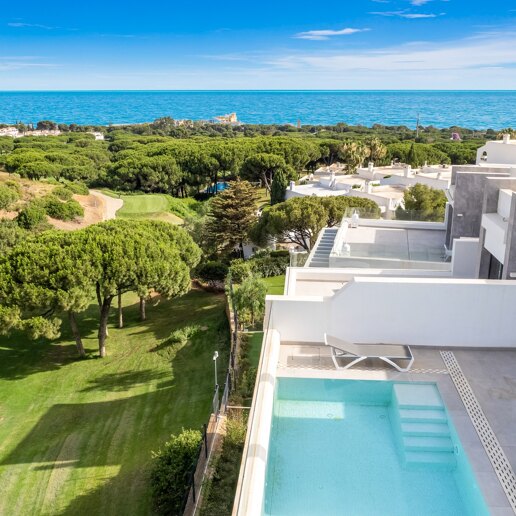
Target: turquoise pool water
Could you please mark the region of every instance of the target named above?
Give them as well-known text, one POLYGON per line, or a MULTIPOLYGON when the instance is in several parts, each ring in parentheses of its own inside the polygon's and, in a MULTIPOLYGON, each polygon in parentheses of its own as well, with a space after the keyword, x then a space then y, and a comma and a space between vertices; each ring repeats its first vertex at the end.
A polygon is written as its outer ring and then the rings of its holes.
POLYGON ((398 516, 453 515, 483 515, 489 513, 461 444, 435 385, 386 382, 277 378, 267 469, 264 509, 266 515, 394 515, 398 516))

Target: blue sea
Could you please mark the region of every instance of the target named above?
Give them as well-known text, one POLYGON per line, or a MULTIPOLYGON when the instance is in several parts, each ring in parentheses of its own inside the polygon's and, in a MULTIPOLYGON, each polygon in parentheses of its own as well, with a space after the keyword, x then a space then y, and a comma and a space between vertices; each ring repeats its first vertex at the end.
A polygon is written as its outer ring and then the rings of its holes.
POLYGON ((340 122, 370 126, 374 124, 415 126, 419 114, 421 125, 441 127, 460 126, 476 129, 516 127, 516 91, 81 91, 27 92, 0 92, 0 123, 12 123, 19 121, 26 123, 49 119, 61 123, 95 124, 100 125, 150 122, 159 117, 169 116, 175 119, 209 120, 218 115, 235 112, 241 122, 254 124, 291 123, 296 124, 299 119, 302 124, 335 124, 340 122))

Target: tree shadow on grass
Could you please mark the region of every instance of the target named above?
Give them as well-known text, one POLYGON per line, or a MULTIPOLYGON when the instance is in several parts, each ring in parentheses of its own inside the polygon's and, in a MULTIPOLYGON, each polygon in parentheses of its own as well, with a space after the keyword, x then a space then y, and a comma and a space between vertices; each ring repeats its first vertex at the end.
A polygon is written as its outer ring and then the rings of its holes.
MULTIPOLYGON (((152 392, 113 400, 88 403, 55 404, 43 415, 32 429, 19 443, 13 451, 0 462, 2 466, 26 464, 28 468, 21 475, 20 482, 27 482, 32 470, 51 470, 46 489, 53 492, 58 503, 60 494, 70 485, 78 485, 75 495, 60 515, 95 514, 102 510, 104 514, 151 514, 148 478, 151 461, 151 452, 159 449, 172 433, 177 433, 183 428, 199 428, 208 417, 213 390, 212 359, 213 347, 199 341, 192 341, 179 350, 172 361, 172 374, 166 386, 159 382, 152 392), (119 468, 117 474, 105 481, 100 478, 106 471, 88 472, 89 484, 92 475, 97 475, 100 483, 90 491, 81 488, 80 479, 67 482, 68 475, 78 468, 105 467, 119 468)), ((164 375, 155 375, 148 370, 142 370, 142 376, 121 374, 121 380, 127 388, 143 382, 158 380, 164 375)), ((92 384, 92 389, 119 391, 114 377, 105 376, 105 384, 92 384)), ((33 507, 34 512, 40 512, 43 507, 33 507)))
MULTIPOLYGON (((133 337, 150 333, 156 340, 161 341, 168 338, 171 332, 187 325, 205 323, 210 326, 220 318, 223 307, 223 298, 200 290, 193 290, 184 296, 170 300, 155 298, 147 306, 148 319, 142 323, 139 318, 139 303, 124 306, 124 331, 116 329, 116 307, 112 308, 109 321, 109 329, 114 332, 121 331, 133 337)), ((31 340, 22 332, 15 332, 9 337, 0 336, 0 379, 17 380, 36 373, 57 370, 79 360, 74 342, 67 320, 63 320, 61 337, 53 341, 45 339, 31 340)), ((86 345, 93 346, 86 350, 89 358, 97 357, 96 338, 98 327, 98 307, 94 302, 88 309, 77 317, 81 333, 86 345)), ((109 355, 110 344, 108 336, 107 346, 109 355)))
POLYGON ((81 392, 104 391, 109 392, 123 392, 156 380, 169 379, 158 384, 159 388, 164 388, 171 385, 170 372, 148 369, 147 370, 127 371, 119 373, 109 373, 95 378, 88 382, 88 386, 79 391, 81 392))

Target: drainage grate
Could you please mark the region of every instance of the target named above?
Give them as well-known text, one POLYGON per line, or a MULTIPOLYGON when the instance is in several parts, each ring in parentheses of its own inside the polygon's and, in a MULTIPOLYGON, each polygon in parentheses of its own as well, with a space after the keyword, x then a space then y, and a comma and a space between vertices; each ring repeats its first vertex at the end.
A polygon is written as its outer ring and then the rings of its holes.
POLYGON ((462 371, 453 353, 449 351, 440 351, 441 355, 445 364, 461 398, 495 471, 513 510, 516 512, 516 476, 478 401, 472 389, 462 371))

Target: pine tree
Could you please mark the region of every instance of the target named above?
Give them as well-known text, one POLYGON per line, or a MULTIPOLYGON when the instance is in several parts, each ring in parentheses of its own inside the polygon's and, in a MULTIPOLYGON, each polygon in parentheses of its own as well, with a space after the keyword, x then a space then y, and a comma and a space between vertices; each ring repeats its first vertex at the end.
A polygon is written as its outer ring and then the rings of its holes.
POLYGON ((246 181, 238 181, 230 183, 228 188, 216 196, 211 202, 208 226, 208 231, 211 238, 216 242, 218 252, 231 252, 236 248, 240 248, 240 253, 243 254, 243 245, 248 239, 248 232, 257 219, 256 211, 257 193, 250 183, 246 181))
POLYGON ((287 187, 287 180, 282 170, 280 168, 276 173, 272 182, 271 191, 271 205, 280 203, 284 201, 287 187))

